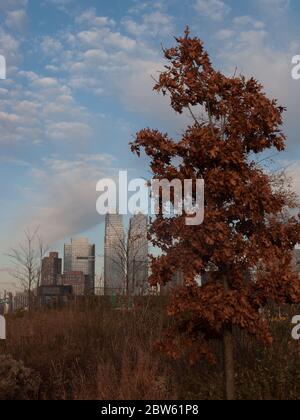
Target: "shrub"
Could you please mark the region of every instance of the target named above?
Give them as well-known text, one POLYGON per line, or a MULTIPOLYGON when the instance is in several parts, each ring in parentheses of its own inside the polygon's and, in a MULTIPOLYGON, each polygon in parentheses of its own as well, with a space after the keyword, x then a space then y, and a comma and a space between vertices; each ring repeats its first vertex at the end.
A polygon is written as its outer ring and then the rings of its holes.
POLYGON ((0 356, 0 400, 20 400, 37 399, 39 394, 40 380, 39 376, 32 369, 26 368, 22 362, 14 360, 11 356, 0 356))

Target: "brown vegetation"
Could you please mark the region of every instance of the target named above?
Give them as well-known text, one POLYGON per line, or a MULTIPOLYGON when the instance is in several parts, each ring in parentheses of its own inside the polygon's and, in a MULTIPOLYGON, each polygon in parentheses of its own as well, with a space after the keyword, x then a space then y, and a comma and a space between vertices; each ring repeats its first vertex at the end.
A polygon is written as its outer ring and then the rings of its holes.
MULTIPOLYGON (((156 399, 224 399, 224 395, 222 362, 214 366, 202 361, 193 366, 184 360, 173 361, 153 348, 160 338, 169 321, 165 315, 165 303, 159 298, 152 298, 130 311, 119 311, 111 307, 109 302, 102 299, 88 302, 79 306, 44 310, 35 312, 14 314, 8 318, 8 340, 0 343, 0 353, 11 358, 1 358, 0 399, 94 399, 131 400, 156 399)), ((272 325, 274 342, 270 348, 260 345, 254 340, 240 334, 236 334, 237 387, 239 399, 298 399, 300 395, 300 350, 299 343, 291 339, 291 312, 286 321, 275 320, 272 325)), ((217 342, 212 345, 222 361, 222 345, 217 342)), ((296 307, 292 312, 299 313, 296 307)))

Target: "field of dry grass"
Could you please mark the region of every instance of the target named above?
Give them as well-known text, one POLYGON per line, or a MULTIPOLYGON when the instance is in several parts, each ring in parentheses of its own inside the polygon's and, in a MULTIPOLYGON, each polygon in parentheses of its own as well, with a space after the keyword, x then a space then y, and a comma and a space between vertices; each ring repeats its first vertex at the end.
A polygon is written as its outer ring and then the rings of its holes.
MULTIPOLYGON (((114 310, 106 300, 92 300, 73 307, 58 308, 13 315, 8 318, 8 339, 0 344, 0 399, 108 399, 112 400, 177 399, 224 399, 221 348, 215 343, 220 362, 217 366, 210 366, 203 362, 191 367, 186 361, 173 361, 155 350, 154 345, 161 336, 162 332, 169 321, 165 316, 164 302, 156 298, 150 298, 132 311, 114 310)), ((300 343, 292 340, 290 321, 274 321, 273 327, 275 340, 272 347, 265 348, 241 334, 236 335, 237 383, 239 399, 300 399, 300 343)))

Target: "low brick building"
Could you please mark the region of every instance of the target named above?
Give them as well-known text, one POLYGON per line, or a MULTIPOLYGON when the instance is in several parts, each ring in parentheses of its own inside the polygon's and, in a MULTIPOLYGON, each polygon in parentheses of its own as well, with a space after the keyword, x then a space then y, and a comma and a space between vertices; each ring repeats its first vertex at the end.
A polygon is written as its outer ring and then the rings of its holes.
POLYGON ((74 296, 82 296, 86 294, 87 294, 87 292, 89 281, 89 276, 83 274, 83 272, 76 271, 74 272, 68 272, 58 276, 57 283, 59 285, 64 286, 68 286, 72 287, 72 292, 74 296))

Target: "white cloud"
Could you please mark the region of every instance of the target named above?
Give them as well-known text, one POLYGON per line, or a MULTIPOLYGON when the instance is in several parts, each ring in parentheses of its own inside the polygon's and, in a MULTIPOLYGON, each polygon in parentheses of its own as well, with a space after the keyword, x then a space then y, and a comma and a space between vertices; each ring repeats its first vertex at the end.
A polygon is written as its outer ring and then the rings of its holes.
POLYGON ((290 4, 290 0, 258 0, 259 7, 260 6, 261 6, 267 9, 272 13, 275 11, 276 12, 281 12, 285 11, 289 8, 290 4))
POLYGON ((97 16, 95 9, 88 9, 82 13, 75 19, 76 23, 83 24, 88 24, 91 26, 101 27, 106 26, 115 25, 115 21, 105 16, 97 16))
POLYGON ((24 9, 20 9, 18 10, 14 10, 7 13, 6 21, 5 22, 7 26, 8 27, 14 31, 18 31, 21 32, 25 29, 27 21, 27 15, 24 9))
POLYGON ((220 21, 224 19, 229 13, 231 9, 230 8, 224 1, 220 0, 196 0, 195 6, 195 10, 198 12, 201 17, 207 17, 215 21, 220 21))
POLYGON ((21 61, 20 44, 19 40, 15 37, 6 31, 2 28, 0 28, 0 54, 6 57, 6 61, 7 67, 7 77, 10 78, 14 75, 14 67, 21 61))
MULTIPOLYGON (((126 109, 137 113, 146 115, 153 120, 157 118, 159 122, 180 129, 182 123, 170 108, 168 99, 157 95, 153 90, 154 81, 152 77, 156 78, 159 71, 163 70, 164 63, 160 49, 153 50, 149 45, 147 37, 157 30, 171 32, 173 20, 156 8, 154 12, 144 13, 142 17, 143 33, 144 37, 132 35, 126 36, 112 25, 95 25, 94 20, 96 15, 94 11, 89 10, 78 18, 81 26, 79 32, 71 30, 59 35, 59 41, 64 47, 52 65, 56 74, 63 74, 68 86, 72 91, 87 92, 94 96, 112 96, 126 109), (91 21, 87 18, 91 16, 91 21)), ((61 106, 52 102, 46 107, 47 115, 58 114, 61 106)), ((45 81, 33 80, 33 85, 45 84, 45 81)), ((66 137, 58 134, 54 129, 55 137, 66 137)), ((121 24, 126 25, 125 19, 121 24)), ((73 121, 69 117, 66 121, 73 121)))
POLYGON ((93 48, 98 48, 104 45, 117 48, 121 50, 131 50, 135 48, 137 44, 135 40, 123 35, 119 32, 112 31, 106 27, 101 29, 91 29, 83 31, 78 34, 78 38, 80 42, 81 42, 88 47, 93 48))
POLYGON ((26 7, 28 3, 28 0, 1 0, 0 5, 0 10, 3 11, 12 10, 26 7))
POLYGON ((86 51, 83 55, 84 59, 85 59, 91 63, 103 63, 104 61, 109 59, 109 56, 107 52, 103 50, 99 49, 93 49, 86 51))
POLYGON ((232 38, 225 41, 220 47, 220 52, 218 56, 229 75, 232 75, 237 66, 238 72, 250 77, 254 77, 262 83, 267 94, 270 97, 278 99, 279 104, 287 107, 288 112, 284 114, 284 129, 288 137, 288 143, 289 147, 296 147, 298 140, 295 134, 298 130, 298 97, 295 91, 297 84, 291 77, 291 58, 293 55, 292 50, 295 46, 291 45, 286 48, 273 48, 269 42, 267 29, 259 30, 239 30, 235 29, 235 34, 232 38))
POLYGON ((66 11, 66 6, 67 6, 75 0, 44 0, 42 4, 45 6, 47 6, 47 4, 52 4, 58 7, 59 10, 66 11))
POLYGON ((233 37, 235 33, 235 31, 230 29, 224 29, 219 31, 218 31, 215 36, 217 40, 226 40, 233 37))
POLYGON ((47 135, 51 140, 60 141, 69 141, 74 143, 85 142, 90 139, 92 133, 91 129, 87 124, 78 122, 68 122, 62 121, 64 122, 57 122, 49 124, 47 128, 47 135))
POLYGON ((246 15, 242 16, 235 17, 233 20, 233 23, 236 28, 244 29, 247 27, 251 27, 255 29, 261 29, 265 28, 265 26, 264 22, 254 19, 252 16, 246 15))
POLYGON ((49 36, 44 36, 41 41, 40 44, 42 51, 45 55, 46 56, 51 56, 56 55, 60 52, 62 51, 63 47, 60 41, 59 40, 49 36))
POLYGON ((115 163, 113 157, 109 155, 94 154, 96 155, 75 155, 74 159, 68 160, 53 158, 44 159, 42 163, 42 168, 34 168, 32 172, 34 191, 27 193, 29 205, 23 215, 22 221, 18 222, 23 226, 40 226, 41 233, 47 243, 51 244, 66 237, 69 237, 91 228, 103 221, 103 219, 96 211, 96 201, 98 196, 96 190, 96 185, 99 179, 114 175, 114 169, 110 166, 115 163))
POLYGON ((142 35, 149 36, 156 36, 173 35, 174 30, 173 19, 172 17, 157 10, 153 12, 146 14, 142 16, 141 22, 138 22, 128 17, 123 19, 123 24, 128 33, 138 37, 142 35))
MULTIPOLYGON (((10 246, 14 246, 19 243, 24 229, 29 228, 33 229, 40 225, 40 233, 45 243, 50 246, 55 246, 55 242, 74 236, 94 227, 103 222, 103 218, 96 212, 96 201, 98 197, 96 190, 96 184, 99 179, 108 176, 110 169, 104 162, 111 162, 105 155, 100 165, 97 161, 88 163, 81 157, 75 157, 72 161, 59 161, 54 158, 43 160, 41 168, 32 169, 29 187, 23 187, 18 194, 23 196, 21 211, 11 224, 6 220, 5 229, 2 233, 0 243, 1 253, 6 253, 10 246)), ((9 275, 3 272, 0 277, 0 288, 2 283, 11 281, 9 275)), ((9 261, 2 258, 1 264, 2 268, 9 265, 9 261)), ((6 284, 6 289, 10 288, 6 284)))
POLYGON ((47 64, 45 67, 46 70, 52 73, 58 73, 60 70, 58 66, 51 64, 47 64))
POLYGON ((133 18, 127 18, 123 20, 123 22, 124 26, 128 33, 129 33, 135 36, 139 36, 146 32, 147 30, 147 29, 146 25, 142 23, 140 24, 132 19, 133 18))
POLYGON ((3 112, 0 112, 0 119, 2 126, 2 127, 7 128, 11 126, 13 123, 13 125, 19 121, 19 119, 18 115, 14 114, 7 113, 3 112))
POLYGON ((57 79, 49 77, 41 77, 43 78, 39 78, 33 81, 32 86, 44 89, 55 88, 59 86, 58 81, 57 79))
POLYGON ((92 130, 87 122, 89 118, 84 107, 78 104, 73 95, 72 89, 66 82, 54 77, 43 77, 31 71, 20 71, 17 75, 17 79, 13 81, 7 80, 3 82, 6 87, 0 102, 1 135, 0 140, 1 144, 11 144, 12 147, 19 143, 35 146, 52 141, 56 140, 60 142, 72 142, 75 153, 77 148, 81 148, 82 143, 90 139, 92 130))

